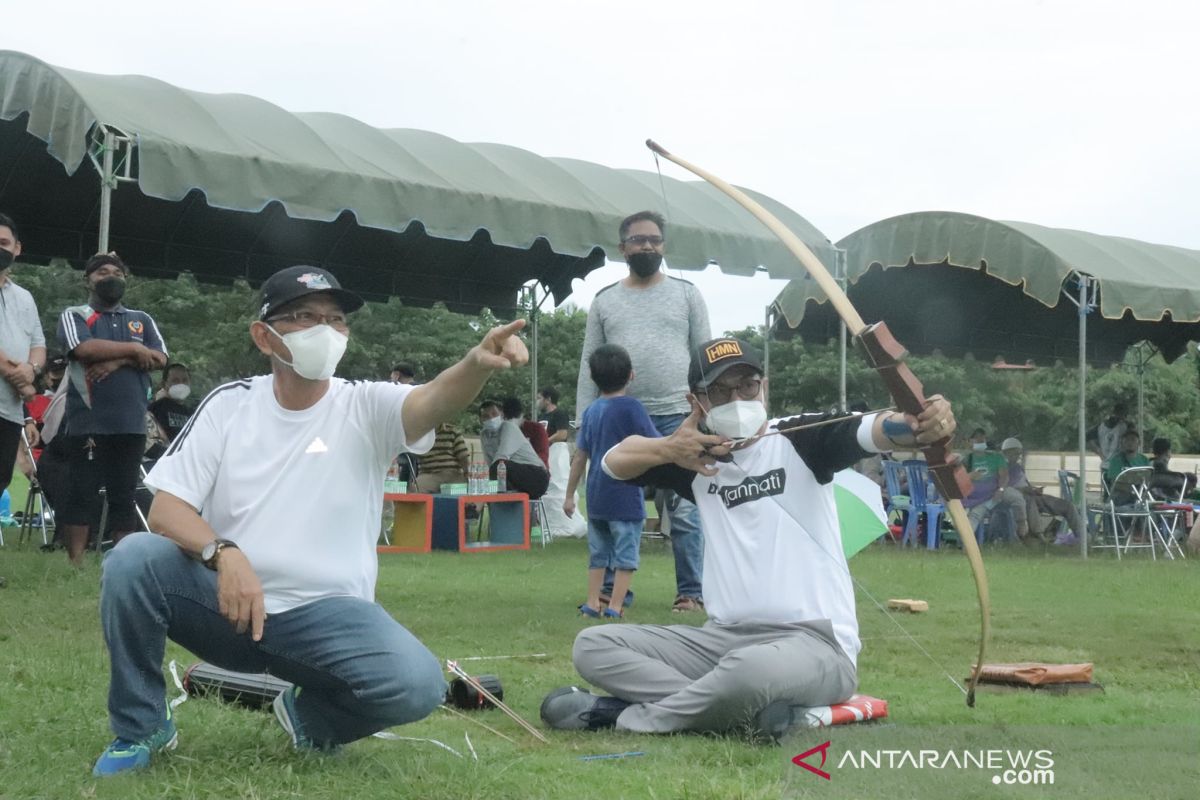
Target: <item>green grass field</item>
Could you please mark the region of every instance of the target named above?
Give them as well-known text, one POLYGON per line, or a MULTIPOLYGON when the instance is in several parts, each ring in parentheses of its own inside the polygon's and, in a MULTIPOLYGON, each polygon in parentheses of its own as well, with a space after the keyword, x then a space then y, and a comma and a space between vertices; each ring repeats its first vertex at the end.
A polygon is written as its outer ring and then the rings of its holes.
MULTIPOLYGON (((861 691, 889 700, 892 715, 886 722, 802 734, 780 748, 733 737, 550 733, 551 745, 540 745, 496 710, 477 717, 519 742, 515 745, 444 711, 396 733, 440 740, 467 756, 463 760, 428 743, 369 740, 352 745, 336 758, 293 753, 271 715, 194 697, 177 709, 180 747, 142 774, 98 781, 90 776, 91 763, 110 738, 105 711, 107 661, 97 621, 98 565, 93 559, 81 573, 67 567, 65 555, 16 546, 12 529, 8 546, 0 550, 0 571, 9 585, 0 591, 0 798, 564 798, 985 797, 1194 798, 1200 764, 1196 717, 1200 710, 1200 564, 1097 557, 1085 563, 1072 556, 1017 550, 985 550, 992 590, 994 629, 989 661, 1092 661, 1105 693, 1056 696, 1027 693, 980 693, 976 709, 968 709, 959 690, 860 591, 858 612, 865 646, 860 659, 861 691), (830 738, 834 752, 872 748, 1051 747, 1057 777, 1053 787, 994 786, 987 771, 836 771, 828 783, 791 764, 790 757, 830 738), (581 756, 636 750, 646 755, 618 760, 582 761, 581 756), (468 733, 479 759, 471 760, 464 736, 468 733)), ((573 635, 585 624, 574 612, 584 593, 585 545, 569 540, 527 552, 383 556, 379 600, 443 658, 544 653, 549 657, 469 662, 472 671, 500 674, 509 704, 536 724, 539 701, 549 689, 576 681, 568 658, 573 635)), ((931 612, 898 620, 956 679, 964 677, 975 653, 979 617, 966 559, 956 552, 907 552, 876 546, 852 559, 854 576, 877 598, 914 597, 929 600, 931 612)), ((646 543, 630 622, 700 624, 702 620, 670 614, 674 567, 664 544, 646 543)), ((172 646, 169 657, 190 665, 190 654, 172 646)))

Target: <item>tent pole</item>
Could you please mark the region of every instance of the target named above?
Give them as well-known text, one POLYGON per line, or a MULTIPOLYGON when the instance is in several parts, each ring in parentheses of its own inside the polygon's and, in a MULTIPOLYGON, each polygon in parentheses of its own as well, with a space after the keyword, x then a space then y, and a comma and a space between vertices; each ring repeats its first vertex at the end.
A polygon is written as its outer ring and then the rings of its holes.
POLYGON ((1086 346, 1087 315, 1090 310, 1089 290, 1093 280, 1090 276, 1079 274, 1080 284, 1078 307, 1079 323, 1079 386, 1078 409, 1079 490, 1079 496, 1077 500, 1083 529, 1080 536, 1081 556, 1086 559, 1088 554, 1087 478, 1086 469, 1086 425, 1085 408, 1087 375, 1086 346))
MULTIPOLYGON (((848 411, 847 395, 847 346, 848 342, 847 335, 848 331, 845 321, 840 321, 839 326, 839 410, 842 414, 848 411)), ((844 293, 847 289, 846 258, 846 250, 837 249, 835 257, 837 280, 844 293)))
POLYGON ((1144 416, 1144 380, 1145 366, 1148 359, 1143 359, 1143 345, 1139 343, 1136 354, 1137 362, 1138 394, 1138 421, 1139 449, 1144 452, 1146 448, 1144 416))
MULTIPOLYGON (((770 367, 770 344, 773 327, 773 306, 769 304, 765 309, 765 321, 763 333, 763 365, 764 377, 769 379, 770 367)), ((768 416, 770 413, 770 397, 768 392, 767 398, 768 416)))
POLYGON ((103 139, 102 167, 100 177, 101 185, 98 253, 109 253, 109 235, 111 212, 112 191, 116 182, 113 173, 113 161, 114 133, 109 129, 105 127, 103 139))
POLYGON ((537 282, 535 281, 531 288, 531 307, 530 312, 532 332, 532 353, 530 361, 532 368, 532 381, 530 413, 533 420, 538 420, 537 396, 538 390, 539 333, 539 320, 540 316, 537 298, 537 282))

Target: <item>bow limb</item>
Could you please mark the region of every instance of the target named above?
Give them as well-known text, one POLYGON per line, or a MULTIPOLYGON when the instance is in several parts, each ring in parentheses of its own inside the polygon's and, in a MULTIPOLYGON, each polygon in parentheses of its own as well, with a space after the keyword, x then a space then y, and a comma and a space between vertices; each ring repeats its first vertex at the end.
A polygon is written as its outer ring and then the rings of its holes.
MULTIPOLYGON (((835 279, 802 240, 760 204, 735 187, 714 175, 670 153, 652 140, 646 140, 649 149, 712 184, 738 203, 775 234, 804 267, 821 288, 851 333, 865 349, 868 359, 881 374, 898 407, 905 413, 918 415, 926 405, 922 386, 904 361, 907 352, 891 335, 884 323, 866 324, 835 279)), ((990 633, 990 601, 988 584, 981 555, 971 525, 960 499, 970 492, 971 485, 961 465, 949 451, 947 438, 921 448, 931 472, 947 504, 948 515, 957 531, 972 571, 979 601, 981 624, 978 658, 968 685, 967 704, 973 708, 978 677, 983 666, 990 633)))

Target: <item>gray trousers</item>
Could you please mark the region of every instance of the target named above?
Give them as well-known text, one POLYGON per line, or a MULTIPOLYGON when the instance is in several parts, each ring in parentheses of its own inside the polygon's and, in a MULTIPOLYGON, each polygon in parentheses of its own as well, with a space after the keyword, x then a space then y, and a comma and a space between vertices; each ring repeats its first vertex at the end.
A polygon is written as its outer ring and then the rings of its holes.
POLYGON ((1070 499, 1056 497, 1049 495, 1026 495, 1027 516, 1030 532, 1036 535, 1040 535, 1046 527, 1041 517, 1041 511, 1057 516, 1061 516, 1065 518, 1071 531, 1080 537, 1084 532, 1080 519, 1078 509, 1070 499))
POLYGON ((703 626, 611 625, 586 628, 576 637, 572 660, 581 677, 619 698, 633 703, 617 719, 617 729, 649 733, 688 731, 726 731, 747 723, 770 702, 783 701, 802 706, 822 706, 847 700, 857 687, 856 668, 836 642, 831 624, 826 620, 797 623, 746 623, 726 626, 708 622, 703 626))

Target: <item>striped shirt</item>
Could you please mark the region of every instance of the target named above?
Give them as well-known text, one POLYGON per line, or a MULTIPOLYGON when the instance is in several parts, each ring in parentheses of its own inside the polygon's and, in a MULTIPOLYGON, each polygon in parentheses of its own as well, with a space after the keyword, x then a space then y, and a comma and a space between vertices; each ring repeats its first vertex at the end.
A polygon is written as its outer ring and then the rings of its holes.
POLYGON ((426 473, 461 470, 461 463, 469 459, 469 452, 463 434, 456 426, 446 423, 437 427, 435 441, 432 448, 425 454, 420 457, 420 469, 422 473, 426 473))

